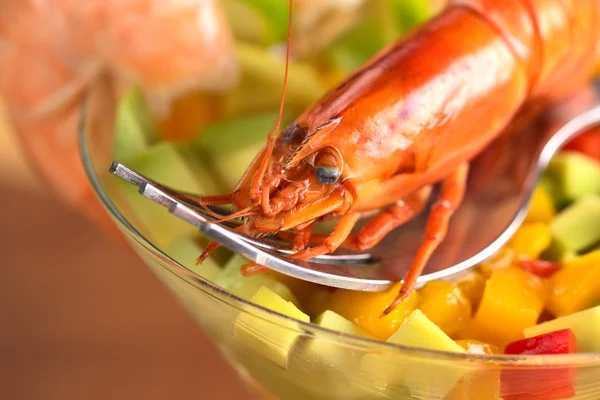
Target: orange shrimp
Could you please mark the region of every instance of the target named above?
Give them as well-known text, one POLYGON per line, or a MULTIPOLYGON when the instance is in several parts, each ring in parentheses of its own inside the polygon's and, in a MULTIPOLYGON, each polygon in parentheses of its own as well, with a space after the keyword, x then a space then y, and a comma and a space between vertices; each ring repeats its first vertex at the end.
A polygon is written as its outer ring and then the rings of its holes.
POLYGON ((543 104, 563 98, 582 86, 591 78, 597 61, 600 20, 600 3, 596 0, 457 0, 450 2, 445 10, 407 36, 388 46, 302 114, 280 134, 277 126, 265 147, 249 167, 234 191, 228 195, 200 197, 200 204, 230 203, 248 217, 244 232, 255 236, 272 235, 285 231, 294 231, 296 247, 302 247, 313 224, 324 218, 340 218, 333 232, 315 246, 298 250, 291 257, 303 260, 330 253, 342 246, 361 251, 371 248, 390 232, 422 211, 434 184, 441 183, 441 191, 430 212, 424 238, 397 297, 382 314, 387 314, 410 293, 433 252, 444 239, 450 219, 463 198, 470 161, 502 132, 526 104, 543 104), (382 211, 356 234, 351 232, 361 216, 374 210, 382 211))
MULTIPOLYGON (((138 84, 144 89, 157 116, 167 114, 171 100, 180 96, 187 90, 228 91, 237 83, 238 67, 233 46, 233 37, 218 0, 191 0, 166 2, 161 0, 91 0, 82 2, 73 0, 8 0, 3 2, 0 17, 0 93, 8 115, 28 157, 40 176, 67 202, 80 208, 104 224, 113 225, 96 199, 82 167, 77 145, 77 130, 83 98, 89 87, 104 78, 119 89, 138 84)), ((111 138, 105 140, 110 145, 111 138)))

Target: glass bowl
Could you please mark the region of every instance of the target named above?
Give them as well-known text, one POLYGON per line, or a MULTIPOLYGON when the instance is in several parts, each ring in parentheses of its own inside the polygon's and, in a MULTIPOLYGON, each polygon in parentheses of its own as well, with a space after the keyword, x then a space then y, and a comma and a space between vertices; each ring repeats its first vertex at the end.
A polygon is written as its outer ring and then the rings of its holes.
POLYGON ((542 399, 549 400, 561 398, 600 399, 600 354, 587 354, 544 356, 503 356, 471 355, 412 348, 340 333, 294 319, 251 303, 213 284, 176 261, 150 239, 154 228, 136 219, 119 179, 108 172, 111 162, 116 102, 109 83, 100 81, 88 94, 81 116, 79 134, 81 158, 95 195, 129 244, 147 265, 171 291, 199 325, 217 345, 224 357, 232 364, 244 381, 266 398, 293 399, 466 399, 478 400, 495 399, 542 399), (235 320, 242 317, 260 327, 261 346, 251 346, 237 337, 233 329, 235 320), (568 374, 575 374, 575 393, 560 394, 568 374), (524 396, 535 387, 540 388, 540 382, 552 392, 535 397, 524 396))

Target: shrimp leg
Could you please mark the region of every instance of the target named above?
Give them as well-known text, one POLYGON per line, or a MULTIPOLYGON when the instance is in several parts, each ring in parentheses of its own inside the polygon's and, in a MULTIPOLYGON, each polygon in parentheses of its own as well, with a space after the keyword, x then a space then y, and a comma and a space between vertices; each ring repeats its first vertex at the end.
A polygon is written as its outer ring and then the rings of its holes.
POLYGON ((461 203, 465 192, 468 173, 468 163, 460 165, 452 174, 443 181, 440 195, 432 207, 425 231, 425 238, 417 252, 417 254, 405 278, 398 295, 382 314, 384 316, 394 309, 413 289, 426 264, 434 251, 444 239, 447 232, 449 221, 452 216, 461 203))
POLYGON ((321 245, 300 251, 292 255, 291 258, 302 260, 305 260, 316 257, 320 255, 332 253, 334 251, 347 239, 359 218, 361 214, 355 213, 348 213, 342 217, 333 231, 323 242, 321 245))
MULTIPOLYGON (((357 234, 349 236, 339 247, 359 252, 365 251, 375 246, 390 232, 396 228, 404 224, 422 212, 431 193, 431 186, 426 186, 414 194, 386 209, 378 215, 361 229, 357 234)), ((313 235, 311 239, 312 243, 318 243, 327 238, 327 235, 313 235)))

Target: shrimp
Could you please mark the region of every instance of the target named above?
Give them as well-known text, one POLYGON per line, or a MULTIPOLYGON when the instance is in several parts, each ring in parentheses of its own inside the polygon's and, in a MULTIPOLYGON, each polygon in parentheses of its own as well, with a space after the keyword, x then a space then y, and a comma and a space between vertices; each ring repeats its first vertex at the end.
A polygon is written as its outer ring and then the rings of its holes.
MULTIPOLYGON (((600 16, 600 3, 595 0, 454 0, 436 16, 384 49, 300 115, 295 121, 280 132, 278 121, 264 148, 248 168, 233 192, 225 195, 199 197, 199 204, 232 204, 246 219, 244 233, 258 237, 291 232, 296 250, 290 257, 305 260, 333 252, 341 246, 358 251, 368 250, 393 230, 422 212, 431 194, 431 185, 440 184, 440 192, 430 211, 424 237, 396 298, 382 313, 387 314, 412 291, 431 255, 444 239, 451 217, 462 201, 471 160, 490 144, 528 104, 548 104, 572 93, 590 80, 598 59, 600 16), (331 233, 309 247, 311 226, 325 218, 338 218, 337 224, 331 233), (352 231, 359 219, 375 211, 380 212, 356 233, 352 231)), ((213 243, 199 258, 199 263, 216 247, 213 243)), ((251 265, 245 271, 254 273, 267 269, 251 265)))
POLYGON ((103 220, 107 217, 95 199, 82 166, 77 146, 76 133, 83 97, 92 85, 104 79, 118 91, 133 85, 142 87, 156 116, 168 114, 170 102, 191 90, 221 92, 229 90, 236 84, 239 73, 233 46, 233 37, 218 0, 183 0, 166 2, 159 0, 93 0, 89 1, 9 0, 3 3, 0 18, 0 88, 6 109, 25 151, 40 177, 52 186, 63 199, 103 220))

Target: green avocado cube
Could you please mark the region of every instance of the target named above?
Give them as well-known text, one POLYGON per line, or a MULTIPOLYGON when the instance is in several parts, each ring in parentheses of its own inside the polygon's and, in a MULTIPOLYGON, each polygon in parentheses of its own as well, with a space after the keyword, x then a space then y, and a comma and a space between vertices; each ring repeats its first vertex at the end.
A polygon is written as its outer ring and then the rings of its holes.
POLYGON ((118 102, 115 120, 115 139, 113 151, 113 158, 119 161, 124 162, 136 156, 145 150, 149 146, 156 141, 158 137, 156 127, 147 107, 141 91, 137 88, 132 88, 121 97, 118 102))
MULTIPOLYGON (((340 370, 346 370, 351 369, 357 364, 360 359, 361 353, 358 349, 354 349, 335 342, 331 342, 322 338, 315 338, 309 340, 305 348, 307 359, 314 359, 319 361, 324 365, 340 370)), ((318 316, 313 322, 322 327, 335 331, 347 334, 361 336, 369 338, 374 338, 373 336, 350 321, 332 311, 328 310, 318 316)))
POLYGON ((204 129, 200 134, 195 146, 210 164, 214 174, 219 181, 223 183, 225 191, 230 192, 235 188, 246 170, 261 151, 267 142, 268 134, 276 122, 277 114, 271 112, 267 113, 240 117, 233 119, 219 122, 204 129))
POLYGON ((285 300, 298 305, 299 302, 288 286, 279 280, 275 272, 269 271, 249 277, 244 277, 241 273, 241 267, 245 264, 251 263, 248 259, 236 254, 229 261, 217 277, 214 282, 221 287, 244 299, 249 300, 254 296, 261 287, 265 287, 272 291, 285 300))
POLYGON ((556 246, 567 251, 578 252, 588 249, 600 241, 600 195, 588 195, 578 200, 562 211, 555 217, 550 226, 554 239, 557 243, 556 246))
MULTIPOLYGON (((277 322, 258 317, 249 313, 241 312, 234 323, 233 336, 243 345, 273 362, 283 368, 287 368, 290 353, 300 335, 298 325, 295 321, 281 320, 277 322)), ((262 285, 251 299, 253 303, 304 322, 310 322, 310 318, 296 307, 293 303, 283 298, 268 288, 262 285)))
POLYGON ((550 162, 544 175, 550 176, 558 185, 559 190, 567 200, 573 201, 591 194, 600 194, 600 162, 586 155, 572 151, 563 151, 555 156, 550 162))

